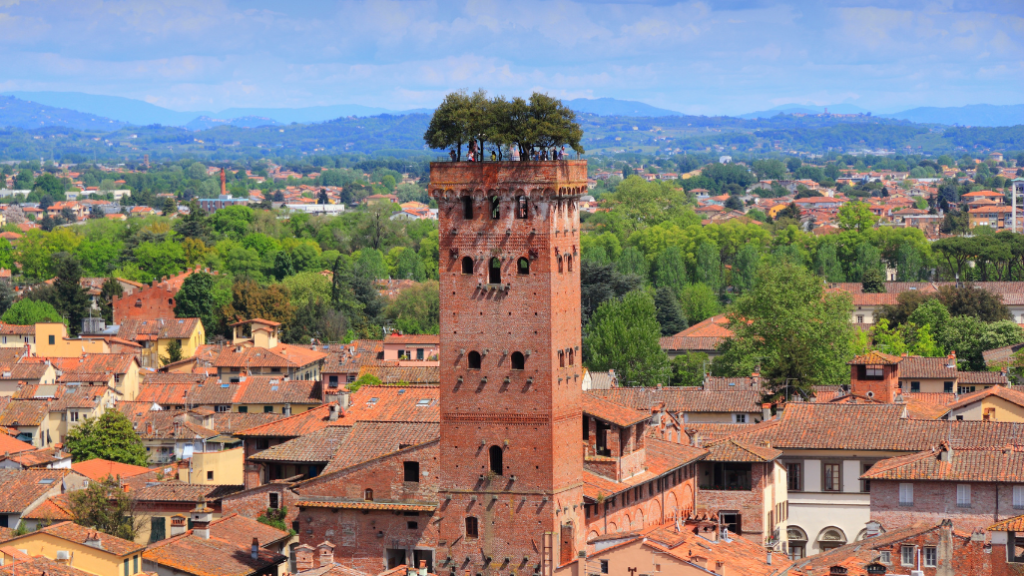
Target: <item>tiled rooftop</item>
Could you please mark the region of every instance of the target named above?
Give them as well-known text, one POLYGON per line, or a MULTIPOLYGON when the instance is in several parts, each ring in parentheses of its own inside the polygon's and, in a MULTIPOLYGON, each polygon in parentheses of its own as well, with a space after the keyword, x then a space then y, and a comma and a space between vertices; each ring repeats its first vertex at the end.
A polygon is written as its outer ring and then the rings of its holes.
POLYGON ((17 469, 0 469, 0 494, 4 495, 0 500, 0 514, 20 514, 46 493, 55 488, 57 493, 61 493, 61 485, 65 476, 68 472, 64 470, 36 469, 23 470, 17 469))

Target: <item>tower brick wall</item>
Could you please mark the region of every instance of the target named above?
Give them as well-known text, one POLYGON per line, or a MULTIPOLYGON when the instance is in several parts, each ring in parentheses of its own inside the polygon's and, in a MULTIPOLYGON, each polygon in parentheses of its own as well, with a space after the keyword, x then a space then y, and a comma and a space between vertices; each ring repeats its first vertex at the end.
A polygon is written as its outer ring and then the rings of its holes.
POLYGON ((580 346, 581 342, 578 197, 586 192, 586 161, 543 162, 433 163, 429 190, 439 207, 441 314, 440 326, 441 356, 440 494, 443 518, 440 524, 437 570, 489 574, 550 574, 557 565, 574 558, 585 545, 580 428, 582 423, 580 346), (477 536, 467 533, 467 517, 477 528, 477 536), (501 272, 491 277, 492 264, 501 272))
POLYGON ((879 522, 886 531, 907 527, 917 522, 936 524, 945 519, 951 519, 955 529, 968 532, 1020 514, 1022 510, 1013 508, 1013 484, 947 482, 943 481, 910 481, 913 485, 913 504, 901 506, 899 502, 899 481, 872 480, 870 493, 871 519, 879 522), (957 505, 957 484, 969 484, 971 488, 970 506, 962 507, 957 505))

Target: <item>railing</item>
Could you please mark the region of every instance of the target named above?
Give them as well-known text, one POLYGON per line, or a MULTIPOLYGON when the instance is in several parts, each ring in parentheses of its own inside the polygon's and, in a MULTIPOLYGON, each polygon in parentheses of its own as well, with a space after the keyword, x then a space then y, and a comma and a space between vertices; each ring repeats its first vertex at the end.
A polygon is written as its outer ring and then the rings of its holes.
POLYGON ((563 162, 573 160, 578 160, 582 159, 580 154, 573 152, 571 155, 567 154, 561 159, 534 160, 529 158, 521 158, 518 160, 513 160, 509 155, 505 155, 500 159, 491 160, 489 156, 470 162, 467 156, 463 155, 462 159, 453 159, 448 155, 436 157, 435 162, 460 163, 497 163, 520 162, 563 162))

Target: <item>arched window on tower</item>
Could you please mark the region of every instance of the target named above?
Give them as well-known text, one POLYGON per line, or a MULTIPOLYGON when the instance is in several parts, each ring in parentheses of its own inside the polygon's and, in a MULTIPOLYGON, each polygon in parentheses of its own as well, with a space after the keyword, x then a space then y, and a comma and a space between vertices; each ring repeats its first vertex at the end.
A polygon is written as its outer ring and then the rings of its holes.
POLYGON ((573 366, 574 364, 574 351, 573 349, 569 349, 568 354, 568 362, 569 366, 573 366))
POLYGON ((473 274, 474 269, 474 265, 473 258, 468 256, 462 258, 461 262, 461 266, 462 274, 473 274))
POLYGON ((497 475, 503 475, 503 452, 501 447, 493 444, 489 449, 489 468, 491 472, 497 475))
POLYGON ((515 217, 518 219, 526 219, 528 216, 528 202, 526 196, 519 195, 515 199, 515 217))
POLYGON ((518 274, 523 275, 528 275, 530 272, 530 264, 528 259, 524 257, 520 257, 517 262, 517 268, 518 274))
POLYGON ((490 262, 489 271, 489 280, 488 280, 490 284, 501 284, 501 260, 497 258, 492 258, 490 262))
POLYGON ((514 370, 523 370, 525 366, 525 356, 520 352, 517 351, 512 353, 511 358, 511 368, 514 370))
POLYGON ((468 360, 468 367, 471 369, 481 369, 481 356, 479 352, 475 351, 470 351, 467 358, 468 360))
POLYGON ((565 367, 565 355, 564 351, 558 351, 559 366, 563 368, 565 367))
POLYGON ((468 196, 462 196, 461 199, 463 211, 463 216, 465 220, 471 220, 474 218, 473 209, 473 201, 472 197, 468 196))
POLYGON ((563 258, 560 254, 557 257, 557 262, 558 272, 561 273, 563 272, 563 258))
POLYGON ((500 196, 495 195, 490 198, 490 203, 491 219, 496 220, 500 219, 500 196))
POLYGON ((369 501, 373 501, 373 490, 368 488, 364 490, 364 500, 369 501))
POLYGON ((566 256, 567 264, 567 268, 568 272, 572 272, 573 270, 573 257, 572 255, 568 255, 566 256))

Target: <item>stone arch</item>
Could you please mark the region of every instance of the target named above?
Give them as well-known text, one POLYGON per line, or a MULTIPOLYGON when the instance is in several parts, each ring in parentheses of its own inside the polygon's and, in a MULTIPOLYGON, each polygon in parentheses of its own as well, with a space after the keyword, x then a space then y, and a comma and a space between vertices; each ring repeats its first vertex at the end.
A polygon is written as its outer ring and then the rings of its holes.
POLYGON ((666 498, 666 509, 665 509, 667 516, 671 517, 675 517, 679 512, 679 508, 677 498, 675 492, 669 492, 666 498))
POLYGON ((633 524, 631 525, 633 530, 639 530, 644 528, 644 522, 645 518, 642 510, 638 508, 634 514, 633 524))
POLYGON ((462 274, 474 274, 474 262, 473 258, 469 256, 466 256, 461 259, 461 270, 462 274))
POLYGON ((684 484, 681 491, 681 498, 678 504, 681 510, 692 510, 693 500, 693 488, 688 484, 684 484))
POLYGON ((607 532, 605 532, 609 534, 614 533, 617 531, 617 526, 615 522, 609 522, 608 525, 607 532))
POLYGON ((592 530, 588 533, 587 540, 589 541, 601 535, 597 532, 598 531, 592 530))
POLYGON ((624 514, 622 527, 620 527, 620 531, 628 531, 631 526, 631 520, 628 513, 624 514))
POLYGON ((835 526, 828 526, 820 531, 815 540, 818 547, 819 551, 826 551, 843 545, 849 542, 843 530, 835 526))
POLYGON ((660 502, 654 499, 650 508, 650 517, 649 521, 653 523, 660 523, 663 521, 662 514, 662 508, 660 502))

